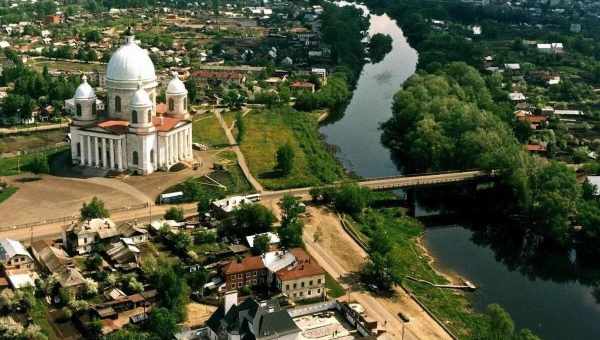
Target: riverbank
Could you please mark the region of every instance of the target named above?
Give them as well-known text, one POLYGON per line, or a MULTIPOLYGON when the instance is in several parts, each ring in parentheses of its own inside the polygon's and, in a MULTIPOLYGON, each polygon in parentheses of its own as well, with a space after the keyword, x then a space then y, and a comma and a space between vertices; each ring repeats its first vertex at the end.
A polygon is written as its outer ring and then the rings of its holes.
MULTIPOLYGON (((387 233, 394 245, 392 250, 393 256, 398 262, 398 272, 403 278, 410 276, 437 284, 455 283, 460 278, 456 276, 441 272, 435 269, 431 262, 433 258, 420 241, 424 234, 424 227, 416 220, 405 215, 399 208, 387 208, 383 209, 368 209, 354 224, 367 240, 374 231, 373 227, 377 224, 381 231, 387 233)), ((422 303, 458 338, 467 339, 486 333, 489 327, 487 316, 474 311, 469 300, 463 292, 459 291, 434 287, 407 279, 402 279, 402 285, 422 303)))

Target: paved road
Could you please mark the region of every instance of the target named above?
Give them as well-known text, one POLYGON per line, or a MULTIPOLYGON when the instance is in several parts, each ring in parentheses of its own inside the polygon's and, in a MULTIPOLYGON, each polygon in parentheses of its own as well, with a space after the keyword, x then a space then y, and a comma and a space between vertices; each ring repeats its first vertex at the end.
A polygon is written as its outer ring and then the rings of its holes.
POLYGON ((239 166, 247 179, 256 192, 263 192, 264 188, 262 186, 254 177, 251 172, 248 166, 244 156, 239 147, 231 131, 227 126, 219 111, 215 111, 215 115, 225 133, 229 143, 232 147, 232 149, 236 154, 238 161, 239 166))
MULTIPOLYGON (((47 239, 55 239, 61 237, 63 231, 70 222, 67 221, 35 226, 28 228, 11 229, 0 232, 0 238, 9 238, 21 241, 28 245, 32 241, 47 239)), ((134 220, 142 222, 148 223, 152 220, 162 218, 164 214, 172 205, 161 205, 159 206, 153 206, 143 209, 135 209, 118 212, 111 215, 111 219, 118 224, 134 220)), ((196 213, 197 206, 194 202, 189 204, 178 205, 183 208, 186 216, 189 216, 196 213)))

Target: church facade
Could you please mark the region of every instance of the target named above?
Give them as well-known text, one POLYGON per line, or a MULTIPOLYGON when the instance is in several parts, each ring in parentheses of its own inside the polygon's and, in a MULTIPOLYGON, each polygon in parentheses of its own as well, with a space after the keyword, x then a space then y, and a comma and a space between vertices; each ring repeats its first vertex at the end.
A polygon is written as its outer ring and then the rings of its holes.
POLYGON ((108 169, 118 171, 130 171, 137 174, 146 175, 158 170, 167 170, 174 164, 193 160, 192 141, 192 125, 189 118, 186 88, 175 72, 166 89, 167 112, 163 115, 156 115, 156 98, 158 90, 158 84, 154 66, 146 51, 136 44, 133 34, 128 30, 125 36, 125 42, 111 57, 106 70, 106 87, 107 95, 105 104, 97 99, 95 92, 84 75, 72 99, 66 100, 66 108, 71 111, 73 119, 70 127, 71 141, 71 154, 73 163, 81 166, 108 169), (98 115, 100 106, 106 111, 101 120, 98 115))

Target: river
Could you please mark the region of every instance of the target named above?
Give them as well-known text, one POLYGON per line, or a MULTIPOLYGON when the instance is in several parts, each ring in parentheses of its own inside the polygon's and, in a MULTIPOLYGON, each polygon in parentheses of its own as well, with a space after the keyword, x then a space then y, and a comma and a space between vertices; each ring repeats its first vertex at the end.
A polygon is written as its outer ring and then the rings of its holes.
MULTIPOLYGON (((472 281, 481 288, 469 296, 474 307, 482 312, 489 303, 498 303, 510 313, 514 320, 517 328, 529 328, 544 339, 600 339, 600 306, 593 297, 591 287, 579 283, 571 278, 566 279, 558 273, 559 280, 552 280, 552 274, 542 280, 526 270, 511 269, 503 263, 489 246, 476 244, 473 240, 473 232, 460 226, 444 228, 432 228, 425 230, 425 244, 441 269, 458 274, 472 281)), ((322 126, 320 130, 327 143, 338 146, 337 157, 347 169, 362 177, 369 177, 395 175, 400 173, 391 156, 390 151, 381 144, 379 124, 390 117, 392 98, 403 82, 415 72, 418 56, 407 42, 400 28, 386 15, 370 15, 370 34, 379 33, 389 34, 393 39, 393 49, 380 63, 365 65, 358 81, 351 100, 342 118, 330 124, 322 126)))

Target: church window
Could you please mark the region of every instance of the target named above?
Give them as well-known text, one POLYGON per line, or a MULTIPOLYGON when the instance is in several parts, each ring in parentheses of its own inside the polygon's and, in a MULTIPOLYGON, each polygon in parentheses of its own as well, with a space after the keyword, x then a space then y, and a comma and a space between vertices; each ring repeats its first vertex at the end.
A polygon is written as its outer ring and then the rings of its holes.
POLYGON ((148 114, 147 112, 148 118, 148 122, 151 123, 152 121, 152 119, 151 112, 152 114, 151 110, 148 110, 148 114))
POLYGON ((121 98, 119 96, 115 96, 115 111, 117 112, 121 112, 121 98))
POLYGON ((134 109, 132 112, 132 123, 134 124, 138 123, 138 118, 137 113, 134 109))
POLYGON ((150 161, 153 165, 154 163, 154 152, 153 148, 150 152, 150 161))
POLYGON ((186 112, 188 108, 187 107, 187 97, 185 97, 184 100, 184 110, 186 110, 186 112))
POLYGON ((81 116, 82 112, 82 109, 81 104, 77 103, 76 106, 76 114, 77 116, 81 116))
POLYGON ((77 143, 77 156, 80 157, 81 155, 81 143, 77 143))
POLYGON ((92 105, 92 115, 96 115, 97 111, 97 106, 95 102, 92 105))
POLYGON ((173 98, 169 98, 168 103, 169 107, 169 111, 174 111, 174 102, 173 98))
POLYGON ((137 151, 133 151, 132 160, 132 161, 134 165, 138 165, 138 153, 137 151))

